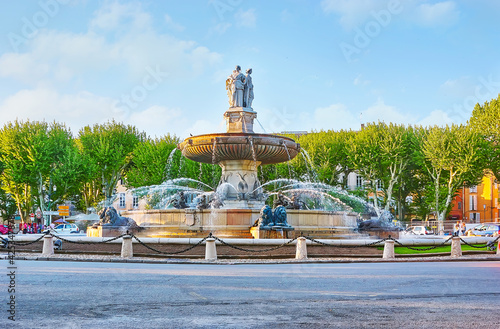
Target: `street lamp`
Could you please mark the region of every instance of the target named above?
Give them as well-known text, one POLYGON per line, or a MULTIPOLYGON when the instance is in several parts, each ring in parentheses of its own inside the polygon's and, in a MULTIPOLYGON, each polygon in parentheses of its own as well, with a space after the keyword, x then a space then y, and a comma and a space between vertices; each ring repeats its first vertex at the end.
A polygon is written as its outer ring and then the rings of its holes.
MULTIPOLYGON (((48 211, 49 213, 47 217, 46 218, 46 224, 47 226, 50 225, 52 216, 51 211, 51 207, 52 197, 53 193, 55 193, 57 189, 55 185, 53 185, 51 189, 49 186, 49 191, 47 195, 48 199, 47 201, 48 203, 48 211)), ((45 190, 45 185, 43 188, 44 192, 45 190)), ((50 184, 51 186, 51 183, 50 184)))
MULTIPOLYGON (((484 220, 486 223, 486 210, 490 209, 490 210, 494 209, 494 207, 488 206, 485 204, 483 204, 484 214, 484 220)), ((491 222, 493 219, 493 212, 491 212, 490 217, 491 222)))

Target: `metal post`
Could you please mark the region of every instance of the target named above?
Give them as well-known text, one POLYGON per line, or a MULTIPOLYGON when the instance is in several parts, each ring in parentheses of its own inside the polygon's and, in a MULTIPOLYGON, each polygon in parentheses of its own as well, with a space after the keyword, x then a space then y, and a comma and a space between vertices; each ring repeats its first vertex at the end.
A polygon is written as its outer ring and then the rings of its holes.
POLYGON ((296 252, 296 259, 307 259, 307 251, 306 238, 304 237, 299 237, 298 239, 297 237, 296 252))

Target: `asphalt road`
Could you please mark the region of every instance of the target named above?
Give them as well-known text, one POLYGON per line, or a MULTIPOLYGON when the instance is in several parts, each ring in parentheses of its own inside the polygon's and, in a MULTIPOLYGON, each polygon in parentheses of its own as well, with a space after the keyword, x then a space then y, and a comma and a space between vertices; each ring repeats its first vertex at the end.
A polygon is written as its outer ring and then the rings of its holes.
POLYGON ((1 283, 2 327, 13 328, 326 328, 500 328, 500 262, 452 262, 410 263, 223 265, 163 264, 140 264, 38 261, 16 261, 15 292, 16 307, 15 324, 8 319, 8 278, 7 261, 1 260, 0 266, 2 270, 1 283))

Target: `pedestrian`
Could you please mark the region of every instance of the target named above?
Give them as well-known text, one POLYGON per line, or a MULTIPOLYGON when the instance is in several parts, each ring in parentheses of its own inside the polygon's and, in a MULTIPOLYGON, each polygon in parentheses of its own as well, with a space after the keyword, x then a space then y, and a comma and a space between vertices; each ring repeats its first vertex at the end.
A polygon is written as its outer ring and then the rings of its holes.
POLYGON ((460 235, 461 226, 459 221, 458 220, 454 226, 454 234, 458 236, 459 235, 460 235))
POLYGON ((465 222, 462 222, 461 231, 462 229, 462 235, 465 235, 466 233, 466 226, 465 222))

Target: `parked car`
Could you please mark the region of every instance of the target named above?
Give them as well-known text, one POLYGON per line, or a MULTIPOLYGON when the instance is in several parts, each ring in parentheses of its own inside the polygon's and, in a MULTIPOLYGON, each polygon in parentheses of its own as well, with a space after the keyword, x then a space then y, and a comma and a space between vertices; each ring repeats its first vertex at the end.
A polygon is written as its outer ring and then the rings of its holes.
POLYGON ((411 234, 422 235, 429 235, 434 234, 434 233, 430 227, 422 226, 414 226, 407 229, 407 232, 411 234))
POLYGON ((77 225, 75 224, 60 224, 51 230, 54 231, 56 233, 62 234, 73 233, 79 233, 79 229, 77 225))
POLYGON ((0 225, 0 234, 2 235, 6 235, 10 232, 14 232, 13 231, 11 227, 10 229, 8 225, 2 225, 4 224, 0 225))
POLYGON ((500 235, 500 224, 496 224, 485 223, 478 225, 466 231, 466 235, 469 236, 483 236, 492 237, 500 235))

